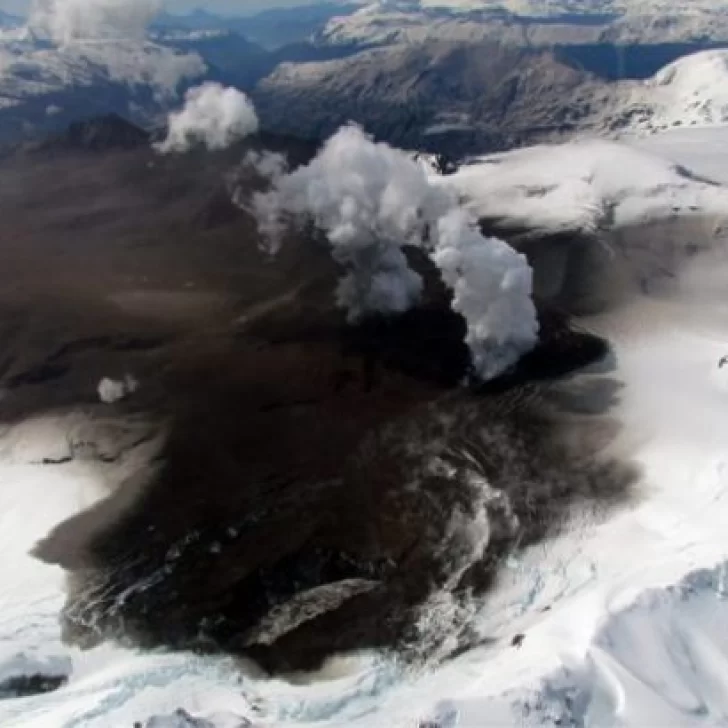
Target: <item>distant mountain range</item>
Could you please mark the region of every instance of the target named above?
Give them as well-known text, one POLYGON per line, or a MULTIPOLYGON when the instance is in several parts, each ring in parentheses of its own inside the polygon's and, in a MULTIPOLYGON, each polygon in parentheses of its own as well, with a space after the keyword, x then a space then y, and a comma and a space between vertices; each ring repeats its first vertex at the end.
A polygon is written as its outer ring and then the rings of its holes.
POLYGON ((515 12, 536 12, 528 2, 422 0, 418 2, 373 2, 346 16, 332 19, 314 40, 318 46, 359 49, 343 58, 320 62, 282 64, 257 84, 254 94, 263 122, 277 131, 322 138, 348 120, 355 120, 380 137, 406 147, 458 155, 504 149, 517 145, 567 137, 582 132, 616 135, 628 131, 648 132, 674 126, 728 121, 728 100, 724 101, 728 39, 728 4, 698 0, 687 12, 658 0, 639 2, 549 3, 549 15, 529 16, 515 12))
POLYGON ((533 45, 578 44, 607 42, 623 44, 638 43, 689 43, 707 39, 728 40, 728 4, 723 0, 696 0, 687 7, 667 0, 593 0, 554 0, 548 3, 542 0, 420 0, 415 2, 383 0, 365 4, 354 12, 331 19, 317 37, 320 42, 349 44, 354 43, 418 43, 426 41, 444 41, 471 42, 486 40, 533 45))
POLYGON ((663 1, 574 3, 570 0, 555 0, 538 16, 531 0, 426 0, 403 2, 384 0, 366 4, 327 2, 304 8, 280 8, 249 17, 225 17, 200 9, 185 15, 161 14, 150 27, 147 41, 122 39, 53 45, 25 28, 21 18, 0 13, 0 143, 7 144, 44 135, 83 117, 113 112, 149 129, 160 124, 186 88, 207 79, 241 88, 253 98, 265 129, 318 140, 353 119, 376 135, 402 145, 455 155, 488 151, 587 131, 612 134, 728 120, 722 87, 728 80, 722 49, 728 47, 728 4, 696 0, 688 12, 666 10, 663 1), (689 62, 678 59, 702 51, 716 52, 689 62), (644 7, 661 11, 649 16, 644 7))
MULTIPOLYGON (((318 61, 340 58, 352 52, 347 46, 316 44, 300 39, 305 37, 303 25, 297 26, 297 42, 281 42, 292 37, 293 19, 308 13, 294 13, 289 9, 246 18, 227 18, 200 10, 181 16, 161 15, 149 30, 147 39, 124 38, 79 40, 57 45, 26 27, 24 18, 0 14, 0 146, 31 139, 62 128, 76 119, 114 112, 143 126, 152 127, 162 123, 169 109, 178 105, 181 94, 189 87, 204 80, 213 80, 251 92, 259 81, 272 73, 280 63, 318 61), (238 26, 268 28, 268 48, 234 30, 238 26), (278 32, 279 43, 272 43, 273 32, 278 32)), ((329 4, 310 10, 311 23, 320 21, 316 28, 321 29, 336 7, 345 10, 349 6, 329 4)))
POLYGON ((322 30, 331 18, 344 16, 358 9, 358 5, 351 2, 325 2, 294 8, 274 8, 248 17, 223 16, 211 13, 203 9, 197 9, 185 15, 162 13, 152 25, 153 29, 165 31, 181 30, 186 31, 214 30, 219 31, 231 31, 244 36, 249 40, 269 50, 274 50, 286 45, 307 41, 313 35, 322 30))

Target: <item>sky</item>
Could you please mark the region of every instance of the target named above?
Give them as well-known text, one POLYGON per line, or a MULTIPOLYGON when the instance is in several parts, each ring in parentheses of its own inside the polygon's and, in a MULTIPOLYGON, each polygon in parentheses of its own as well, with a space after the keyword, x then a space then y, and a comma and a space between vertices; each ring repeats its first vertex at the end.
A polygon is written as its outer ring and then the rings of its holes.
MULTIPOLYGON (((299 5, 312 4, 316 0, 164 0, 165 7, 171 12, 186 12, 197 7, 203 7, 211 11, 234 15, 245 15, 257 12, 272 7, 289 7, 299 5)), ((29 0, 0 0, 0 9, 7 12, 25 14, 29 5, 29 0)))

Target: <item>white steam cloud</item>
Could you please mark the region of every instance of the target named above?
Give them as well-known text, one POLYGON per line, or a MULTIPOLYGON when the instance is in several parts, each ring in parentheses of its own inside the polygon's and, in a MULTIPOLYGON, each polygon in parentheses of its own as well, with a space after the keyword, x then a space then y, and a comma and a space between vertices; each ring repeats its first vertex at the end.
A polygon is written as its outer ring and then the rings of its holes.
POLYGON ((535 307, 532 300, 532 271, 525 258, 504 242, 496 238, 484 238, 469 215, 462 208, 452 210, 438 221, 438 244, 431 257, 441 272, 443 281, 453 290, 453 309, 461 314, 468 323, 467 343, 472 353, 473 365, 481 378, 488 380, 500 374, 534 346, 537 339, 538 327, 535 307))
POLYGON ((33 0, 28 25, 37 34, 51 39, 59 44, 64 45, 76 40, 111 38, 125 38, 142 39, 151 20, 157 15, 161 8, 161 2, 157 0, 33 0))
POLYGON ((337 291, 338 304, 347 310, 350 322, 370 313, 392 313, 406 311, 419 300, 423 285, 420 276, 411 270, 401 249, 405 244, 420 245, 424 221, 422 211, 436 203, 431 186, 420 169, 400 152, 388 146, 373 144, 357 126, 343 128, 326 143, 321 153, 307 166, 301 167, 290 174, 276 177, 270 192, 256 196, 254 206, 261 229, 273 250, 278 247, 287 216, 300 223, 310 218, 329 240, 334 258, 346 271, 337 291))
POLYGON ((59 62, 81 63, 106 69, 110 80, 134 86, 138 85, 151 86, 158 101, 163 102, 176 95, 178 86, 183 80, 198 77, 206 71, 206 65, 197 53, 184 53, 152 43, 146 37, 146 28, 161 8, 160 0, 33 0, 27 24, 28 29, 37 37, 48 39, 58 46, 59 62))
POLYGON ((185 152, 197 144, 202 144, 212 150, 223 149, 258 130, 258 120, 253 104, 245 94, 234 88, 227 88, 217 83, 208 82, 191 89, 186 93, 185 104, 182 110, 170 114, 168 121, 168 135, 164 141, 155 146, 160 153, 185 152))
POLYGON ((280 179, 288 170, 288 162, 287 158, 284 154, 272 152, 268 150, 259 151, 255 150, 250 150, 246 155, 243 161, 243 167, 252 168, 262 177, 270 182, 280 179))
POLYGON ((401 313, 417 303, 424 289, 421 277, 410 268, 403 247, 416 246, 426 250, 441 271, 443 280, 453 290, 453 308, 465 317, 474 367, 478 375, 487 380, 503 372, 536 344, 538 329, 536 311, 532 299, 532 272, 525 258, 500 240, 481 236, 476 221, 460 204, 455 193, 445 186, 431 184, 423 167, 404 152, 371 140, 359 127, 352 125, 341 128, 324 146, 313 162, 285 175, 278 168, 271 178, 271 190, 254 196, 253 207, 260 228, 273 252, 278 248, 288 223, 303 224, 310 220, 326 235, 334 258, 345 271, 337 290, 337 301, 352 322, 372 313, 401 313))

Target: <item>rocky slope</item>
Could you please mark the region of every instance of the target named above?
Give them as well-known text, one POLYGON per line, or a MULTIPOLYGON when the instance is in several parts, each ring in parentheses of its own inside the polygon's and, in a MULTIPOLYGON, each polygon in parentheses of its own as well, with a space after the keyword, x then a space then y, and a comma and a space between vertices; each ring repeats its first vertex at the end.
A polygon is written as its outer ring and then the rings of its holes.
POLYGON ((579 3, 562 0, 546 4, 533 0, 507 0, 496 2, 485 0, 425 0, 421 2, 370 2, 354 13, 330 19, 320 37, 330 43, 415 43, 430 39, 473 41, 499 38, 511 42, 545 45, 564 43, 592 43, 600 41, 620 44, 682 42, 705 38, 728 40, 728 11, 724 2, 705 0, 690 4, 689 11, 665 0, 579 3))
POLYGON ((560 48, 557 52, 487 42, 474 44, 431 42, 417 45, 400 44, 361 52, 345 59, 303 64, 283 64, 259 84, 254 93, 264 124, 270 128, 315 137, 327 135, 343 122, 355 121, 374 134, 402 146, 444 152, 454 155, 493 151, 527 143, 568 138, 580 133, 615 135, 623 133, 651 133, 673 127, 720 124, 728 120, 728 99, 724 90, 728 81, 728 50, 710 50, 686 55, 644 80, 609 81, 577 67, 560 48))
POLYGON ((561 62, 549 51, 527 50, 495 43, 467 44, 440 42, 413 46, 403 45, 366 51, 343 60, 303 64, 283 64, 257 87, 254 95, 264 125, 313 137, 327 135, 349 119, 363 124, 368 131, 404 147, 445 148, 452 152, 508 147, 545 133, 570 131, 591 114, 591 107, 580 101, 580 94, 589 99, 601 89, 599 82, 561 62))
POLYGON ((257 85, 254 94, 266 126, 288 132, 295 129, 309 137, 323 137, 347 120, 357 121, 373 133, 403 146, 426 148, 455 154, 503 149, 516 144, 565 137, 578 132, 617 133, 624 130, 648 132, 674 126, 721 122, 724 118, 722 94, 724 50, 728 37, 728 8, 720 3, 698 3, 687 12, 656 1, 648 6, 635 3, 597 3, 578 9, 558 2, 539 18, 529 3, 433 2, 370 3, 348 16, 331 19, 316 41, 326 47, 372 46, 341 59, 316 62, 282 63, 257 85))
MULTIPOLYGON (((265 128, 319 140, 348 120, 358 121, 373 133, 401 145, 458 154, 488 151, 588 130, 601 132, 720 121, 723 106, 714 95, 721 78, 720 53, 702 67, 678 67, 652 79, 656 71, 688 53, 715 48, 728 38, 726 6, 702 3, 688 11, 667 11, 658 1, 646 9, 634 4, 595 3, 578 11, 567 2, 555 3, 547 15, 534 16, 536 9, 524 3, 506 4, 482 2, 374 3, 330 19, 310 42, 296 43, 271 51, 220 25, 221 19, 202 12, 176 20, 164 17, 151 29, 149 38, 106 38, 98 42, 49 43, 22 26, 0 30, 0 143, 57 129, 88 113, 116 112, 140 124, 155 125, 188 85, 208 78, 241 88, 254 95, 265 128)), ((331 15, 335 6, 317 7, 314 17, 331 15)), ((283 22, 293 10, 274 13, 283 22)))

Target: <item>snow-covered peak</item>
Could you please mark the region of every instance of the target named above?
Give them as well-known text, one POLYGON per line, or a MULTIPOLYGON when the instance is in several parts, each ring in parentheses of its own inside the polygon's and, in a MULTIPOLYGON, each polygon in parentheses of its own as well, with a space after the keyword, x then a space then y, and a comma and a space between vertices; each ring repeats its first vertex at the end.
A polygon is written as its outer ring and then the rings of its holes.
POLYGON ((537 32, 530 42, 540 45, 564 43, 563 28, 568 28, 567 36, 593 43, 608 41, 632 43, 686 41, 701 37, 728 37, 728 5, 722 0, 695 0, 686 7, 677 7, 669 0, 551 0, 547 3, 542 0, 378 0, 366 4, 356 13, 331 19, 321 36, 324 41, 337 44, 364 43, 421 42, 430 38, 472 40, 498 36, 503 30, 502 26, 515 28, 512 37, 515 42, 523 42, 524 34, 531 35, 531 30, 524 29, 524 20, 534 27, 542 27, 543 33, 537 32))
POLYGON ((668 65, 642 85, 632 85, 626 92, 626 111, 630 113, 632 121, 630 127, 636 130, 652 130, 676 126, 716 125, 728 122, 728 50, 712 50, 686 56, 668 65), (645 113, 640 115, 640 105, 644 105, 645 113))
MULTIPOLYGON (((670 0, 550 0, 546 2, 542 0, 374 0, 366 3, 367 7, 382 10, 409 10, 444 9, 458 13, 486 12, 490 11, 505 12, 528 17, 553 17, 578 14, 583 15, 638 14, 669 10, 675 11, 675 3, 670 0)), ((689 7, 679 9, 681 13, 725 12, 728 7, 723 0, 692 0, 689 7)))

